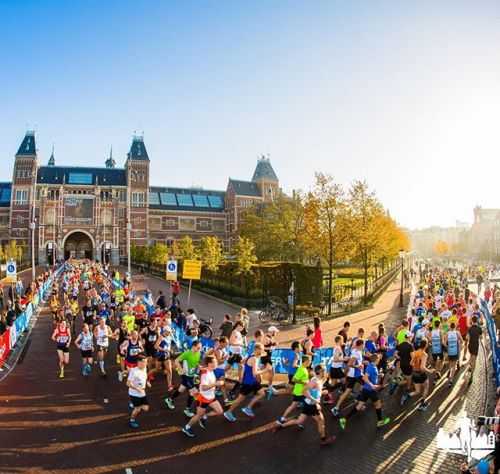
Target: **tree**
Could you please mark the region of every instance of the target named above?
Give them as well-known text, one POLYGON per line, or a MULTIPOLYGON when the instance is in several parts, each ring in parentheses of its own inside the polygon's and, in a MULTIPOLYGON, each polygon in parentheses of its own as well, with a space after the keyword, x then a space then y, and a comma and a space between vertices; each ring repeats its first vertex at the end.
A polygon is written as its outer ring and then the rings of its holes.
POLYGON ((321 173, 315 173, 315 184, 312 191, 306 196, 304 215, 304 229, 305 245, 313 255, 327 262, 328 270, 328 310, 331 314, 334 262, 338 260, 345 260, 350 254, 352 245, 349 226, 350 213, 342 186, 334 182, 332 176, 321 173))
POLYGON ((156 242, 150 249, 149 255, 149 259, 152 264, 161 265, 165 265, 168 259, 169 255, 169 248, 166 244, 156 242))
POLYGON ((174 254, 178 259, 182 260, 197 259, 198 257, 198 250, 195 246, 191 237, 190 236, 186 236, 181 239, 174 242, 172 249, 174 254))
POLYGON ((206 236, 201 239, 200 249, 200 253, 203 266, 209 270, 216 271, 221 264, 223 260, 223 253, 222 244, 218 238, 214 236, 206 236))
POLYGON ((3 254, 5 258, 5 260, 9 260, 12 259, 17 261, 21 261, 23 254, 23 248, 20 246, 18 246, 16 241, 14 240, 10 240, 8 244, 4 246, 3 250, 3 254))
POLYGON ((240 236, 236 244, 233 248, 233 255, 237 263, 237 267, 236 274, 248 274, 252 272, 252 267, 257 260, 255 253, 255 245, 250 239, 240 236))
POLYGON ((433 251, 436 255, 441 257, 449 254, 450 250, 448 243, 442 240, 438 240, 434 245, 433 247, 433 251))

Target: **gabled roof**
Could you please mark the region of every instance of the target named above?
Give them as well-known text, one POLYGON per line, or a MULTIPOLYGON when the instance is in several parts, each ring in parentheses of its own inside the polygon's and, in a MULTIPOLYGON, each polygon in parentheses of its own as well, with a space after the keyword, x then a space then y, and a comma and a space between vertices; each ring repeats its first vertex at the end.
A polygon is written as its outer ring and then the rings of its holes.
POLYGON ((1 182, 0 185, 0 207, 10 207, 12 183, 8 182, 1 182))
POLYGON ((225 192, 221 191, 205 190, 201 189, 185 188, 161 187, 150 187, 149 198, 149 209, 176 210, 186 210, 198 212, 224 212, 225 192))
POLYGON ((127 179, 125 169, 121 168, 78 167, 62 166, 42 166, 38 169, 37 178, 37 184, 47 184, 88 185, 94 185, 98 184, 104 186, 127 186, 127 179))
POLYGON ((139 136, 134 136, 129 153, 127 155, 129 159, 134 160, 145 161, 149 161, 149 157, 144 143, 143 137, 139 136))
POLYGON ((248 196, 261 197, 261 193, 256 183, 247 181, 236 180, 229 178, 229 185, 231 185, 234 190, 236 195, 244 196, 248 196))
POLYGON ((278 178, 271 165, 269 158, 263 157, 258 160, 256 168, 253 176, 252 181, 257 181, 263 179, 267 180, 278 181, 278 178))
POLYGON ((34 131, 27 131, 19 148, 15 156, 32 156, 36 155, 36 148, 35 135, 34 131))

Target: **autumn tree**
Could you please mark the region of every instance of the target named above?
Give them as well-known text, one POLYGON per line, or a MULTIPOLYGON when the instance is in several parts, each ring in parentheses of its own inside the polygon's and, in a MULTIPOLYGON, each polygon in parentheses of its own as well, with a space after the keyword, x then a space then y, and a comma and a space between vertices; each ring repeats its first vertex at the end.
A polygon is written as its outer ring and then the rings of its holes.
POLYGON ((446 242, 442 240, 437 240, 439 241, 436 241, 433 247, 433 251, 437 256, 441 257, 449 254, 450 250, 450 247, 447 242, 446 242))
POLYGON ((200 248, 200 254, 203 265, 203 267, 209 269, 207 270, 216 271, 223 262, 223 249, 221 241, 217 237, 213 236, 206 236, 201 239, 200 248))
POLYGON ((150 246, 149 257, 150 263, 158 265, 165 265, 168 259, 169 255, 169 248, 165 243, 156 242, 151 248, 150 246))
POLYGON ((240 236, 237 242, 233 248, 233 256, 236 262, 237 267, 236 274, 247 274, 251 272, 253 265, 257 262, 257 257, 255 253, 255 245, 250 239, 240 236))
POLYGON ((327 263, 328 271, 328 310, 331 314, 333 284, 334 262, 346 259, 351 251, 352 245, 349 226, 350 218, 350 212, 344 191, 341 185, 334 182, 331 176, 318 172, 315 177, 315 183, 312 190, 305 199, 304 218, 304 231, 305 245, 311 254, 316 256, 327 263))
POLYGON ((193 259, 197 259, 199 255, 198 250, 194 244, 193 240, 190 236, 186 236, 181 239, 175 241, 172 247, 173 254, 180 260, 193 259))

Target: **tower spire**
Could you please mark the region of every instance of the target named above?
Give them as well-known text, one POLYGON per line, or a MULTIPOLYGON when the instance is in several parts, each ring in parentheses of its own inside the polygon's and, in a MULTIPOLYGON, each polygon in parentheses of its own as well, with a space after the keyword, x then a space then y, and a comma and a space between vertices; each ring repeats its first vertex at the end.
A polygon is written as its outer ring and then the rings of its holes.
POLYGON ((113 158, 113 149, 111 144, 109 158, 106 160, 105 164, 106 168, 115 168, 116 164, 115 160, 113 158))
POLYGON ((52 150, 51 155, 48 161, 48 166, 55 166, 54 148, 54 143, 52 146, 52 150))

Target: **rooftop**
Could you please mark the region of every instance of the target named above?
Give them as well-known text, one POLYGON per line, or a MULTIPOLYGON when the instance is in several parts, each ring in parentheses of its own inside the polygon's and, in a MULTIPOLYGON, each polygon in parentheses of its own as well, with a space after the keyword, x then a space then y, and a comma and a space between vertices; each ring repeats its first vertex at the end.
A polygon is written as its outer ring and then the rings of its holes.
POLYGON ((125 169, 121 168, 82 167, 60 166, 42 166, 38 169, 37 180, 37 184, 57 184, 78 185, 94 185, 127 186, 127 181, 125 169))
POLYGON ((150 187, 149 200, 149 208, 154 209, 179 210, 185 210, 201 212, 224 212, 224 204, 225 192, 221 191, 213 191, 189 188, 160 187, 154 186, 150 187))

